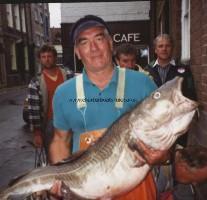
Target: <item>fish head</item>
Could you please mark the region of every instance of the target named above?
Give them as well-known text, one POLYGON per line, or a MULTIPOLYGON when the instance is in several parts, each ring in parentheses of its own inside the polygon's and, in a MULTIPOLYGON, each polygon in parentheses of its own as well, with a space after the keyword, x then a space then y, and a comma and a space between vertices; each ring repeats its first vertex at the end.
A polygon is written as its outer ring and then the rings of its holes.
POLYGON ((175 141, 179 136, 185 133, 188 129, 196 110, 198 106, 198 103, 188 98, 183 95, 181 90, 182 86, 183 78, 177 77, 170 81, 169 81, 156 90, 148 97, 138 105, 136 107, 132 112, 130 118, 130 123, 132 130, 133 137, 140 139, 146 144, 156 149, 168 149, 175 141))

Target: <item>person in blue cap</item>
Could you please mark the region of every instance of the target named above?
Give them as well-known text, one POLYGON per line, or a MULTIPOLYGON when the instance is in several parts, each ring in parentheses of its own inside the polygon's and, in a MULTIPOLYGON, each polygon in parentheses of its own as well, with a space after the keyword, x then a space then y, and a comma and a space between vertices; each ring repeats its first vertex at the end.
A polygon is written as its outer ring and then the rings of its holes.
MULTIPOLYGON (((71 39, 74 45, 74 50, 77 57, 81 60, 84 65, 83 74, 66 82, 57 89, 53 99, 54 119, 55 135, 50 147, 50 158, 53 164, 69 156, 71 152, 73 153, 87 148, 94 141, 90 138, 96 139, 117 119, 124 113, 151 94, 156 88, 154 82, 147 76, 142 73, 126 69, 121 70, 114 65, 112 57, 113 53, 113 43, 108 26, 100 17, 89 15, 78 20, 74 25, 71 31, 71 39), (121 77, 123 83, 121 87, 122 92, 117 92, 118 84, 118 79, 121 77), (125 99, 131 99, 121 104, 113 100, 118 98, 125 99), (134 92, 134 82, 137 85, 136 92, 134 92), (81 99, 89 100, 82 103, 81 99), (114 101, 105 101, 111 99, 114 101), (104 101, 99 101, 101 99, 104 101)), ((139 196, 147 200, 156 198, 156 189, 154 183, 152 174, 150 173, 139 187, 136 192, 132 191, 128 196, 120 198, 129 199, 139 196)), ((160 152, 156 159, 150 153, 149 158, 154 160, 150 162, 156 162, 161 159, 160 152)))
MULTIPOLYGON (((52 163, 56 163, 68 157, 73 153, 78 151, 87 149, 89 145, 92 145, 110 125, 123 114, 133 108, 139 102, 143 100, 148 96, 156 89, 155 83, 147 76, 143 73, 123 68, 119 68, 114 65, 112 57, 113 51, 113 43, 108 26, 101 18, 93 15, 88 15, 78 20, 73 26, 71 33, 71 39, 74 46, 74 51, 76 55, 82 62, 84 66, 83 73, 67 81, 58 87, 53 98, 54 122, 55 131, 53 140, 50 147, 50 159, 52 163), (120 98, 123 101, 115 101, 120 98), (136 84, 136 93, 134 86, 136 84)), ((151 171, 139 186, 130 192, 116 199, 123 200, 133 200, 137 199, 148 200, 154 200, 157 198, 156 193, 156 188, 153 177, 151 171)), ((146 156, 146 161, 150 164, 154 164, 161 163, 168 158, 168 152, 164 151, 156 151, 148 148, 142 143, 140 143, 146 156)), ((55 183, 51 192, 60 195, 61 184, 55 183)))

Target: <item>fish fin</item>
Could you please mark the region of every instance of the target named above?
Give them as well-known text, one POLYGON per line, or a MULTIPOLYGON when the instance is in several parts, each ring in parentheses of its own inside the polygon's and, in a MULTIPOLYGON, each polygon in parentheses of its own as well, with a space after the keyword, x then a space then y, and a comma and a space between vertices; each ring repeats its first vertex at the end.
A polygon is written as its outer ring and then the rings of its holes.
POLYGON ((29 174, 31 171, 29 171, 25 173, 17 176, 11 179, 9 183, 8 184, 9 187, 13 186, 15 184, 21 179, 25 176, 29 174))
POLYGON ((140 152, 140 150, 137 144, 136 139, 132 138, 130 138, 128 142, 128 146, 131 151, 132 155, 133 153, 134 160, 133 165, 130 167, 138 167, 143 166, 146 162, 146 161, 140 152))
POLYGON ((128 147, 133 151, 135 151, 139 153, 141 157, 142 156, 144 160, 144 153, 142 149, 138 144, 137 140, 133 138, 130 138, 128 142, 128 147))
POLYGON ((64 159, 61 161, 57 163, 53 164, 53 165, 57 166, 70 163, 78 159, 84 154, 85 154, 85 150, 81 150, 83 151, 78 151, 78 152, 73 154, 69 157, 65 159, 64 159))
POLYGON ((28 200, 28 197, 31 195, 29 194, 24 194, 20 195, 11 195, 7 198, 10 200, 28 200))
MULTIPOLYGON (((63 182, 62 181, 61 192, 63 196, 63 199, 66 200, 86 200, 86 199, 81 197, 77 195, 73 192, 72 192, 68 186, 63 182)), ((88 200, 90 200, 89 198, 88 200)))
POLYGON ((138 147, 137 146, 136 139, 132 138, 130 138, 128 142, 128 146, 131 151, 137 151, 138 147))

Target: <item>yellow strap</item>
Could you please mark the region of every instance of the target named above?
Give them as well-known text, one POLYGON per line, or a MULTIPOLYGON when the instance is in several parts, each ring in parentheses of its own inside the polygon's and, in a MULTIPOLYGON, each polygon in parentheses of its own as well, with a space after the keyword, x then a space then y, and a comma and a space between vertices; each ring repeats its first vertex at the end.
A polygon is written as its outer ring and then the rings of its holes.
POLYGON ((119 69, 118 82, 117 88, 116 99, 115 107, 118 108, 123 108, 123 104, 125 87, 125 70, 126 72, 125 68, 117 68, 119 69))
POLYGON ((86 106, 86 102, 84 101, 85 97, 85 95, 83 85, 83 75, 81 74, 77 76, 76 79, 76 91, 77 103, 77 107, 78 109, 85 108, 86 106))
MULTIPOLYGON (((118 74, 118 82, 116 96, 115 107, 118 108, 123 108, 123 103, 125 88, 125 68, 118 68, 119 73, 118 74)), ((76 77, 76 91, 77 103, 77 107, 78 109, 86 107, 86 102, 84 101, 85 97, 85 95, 83 85, 83 75, 81 74, 76 77)))

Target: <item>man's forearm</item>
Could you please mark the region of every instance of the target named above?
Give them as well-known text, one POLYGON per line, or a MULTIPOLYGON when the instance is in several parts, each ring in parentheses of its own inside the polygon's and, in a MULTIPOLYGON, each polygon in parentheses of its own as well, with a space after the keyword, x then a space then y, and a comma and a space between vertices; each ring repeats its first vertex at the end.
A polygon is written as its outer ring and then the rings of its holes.
POLYGON ((190 146, 183 149, 176 151, 175 158, 174 166, 175 172, 175 177, 178 182, 186 184, 193 183, 198 183, 202 182, 207 181, 207 148, 202 146, 190 146))
POLYGON ((50 162, 53 164, 59 162, 64 159, 68 158, 70 154, 68 145, 65 141, 53 140, 55 141, 51 141, 53 142, 51 143, 49 152, 50 156, 50 162))

